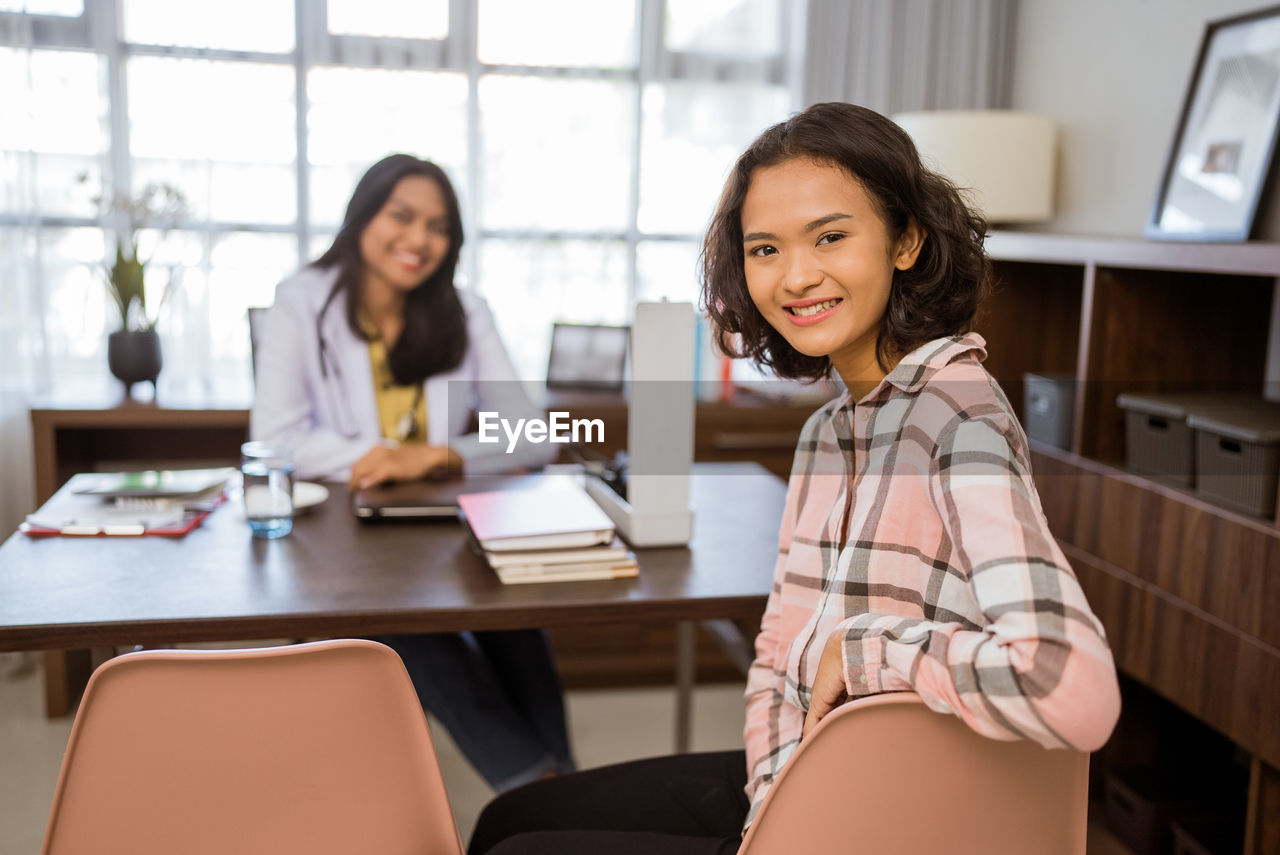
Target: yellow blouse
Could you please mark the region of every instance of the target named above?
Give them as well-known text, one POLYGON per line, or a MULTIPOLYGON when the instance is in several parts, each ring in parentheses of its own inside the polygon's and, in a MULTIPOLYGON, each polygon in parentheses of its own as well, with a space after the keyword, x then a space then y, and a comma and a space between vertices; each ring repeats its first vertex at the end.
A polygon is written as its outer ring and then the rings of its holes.
POLYGON ((373 377, 376 404, 382 437, 402 442, 426 442, 427 411, 422 384, 412 385, 399 385, 395 383, 389 365, 387 349, 372 321, 362 314, 360 320, 362 327, 369 336, 368 344, 373 377))

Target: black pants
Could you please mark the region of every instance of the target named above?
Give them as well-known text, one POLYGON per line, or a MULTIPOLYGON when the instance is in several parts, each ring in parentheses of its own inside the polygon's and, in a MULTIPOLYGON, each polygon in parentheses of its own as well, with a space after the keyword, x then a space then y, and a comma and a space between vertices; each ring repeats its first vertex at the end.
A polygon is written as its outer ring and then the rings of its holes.
POLYGON ((552 649, 544 629, 506 631, 376 636, 372 639, 388 645, 400 655, 424 709, 437 716, 463 755, 497 792, 502 792, 537 779, 550 771, 567 772, 575 768, 570 748, 563 695, 552 649))
POLYGON ((742 751, 678 755, 623 763, 532 783, 497 797, 482 812, 468 848, 468 855, 578 855, 583 852, 598 855, 731 855, 739 850, 741 829, 749 804, 743 791, 746 781, 745 755, 742 751))

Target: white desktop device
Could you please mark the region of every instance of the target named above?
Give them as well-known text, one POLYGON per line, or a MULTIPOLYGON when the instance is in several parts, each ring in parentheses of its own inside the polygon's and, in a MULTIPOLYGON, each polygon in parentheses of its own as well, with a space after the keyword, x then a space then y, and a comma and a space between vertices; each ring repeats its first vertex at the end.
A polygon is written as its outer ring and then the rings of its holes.
POLYGON ((629 390, 627 498, 623 498, 607 484, 589 477, 586 489, 611 518, 624 538, 633 546, 684 545, 692 536, 692 516, 689 497, 694 438, 694 385, 695 313, 691 303, 662 301, 637 303, 631 334, 631 381, 629 390))

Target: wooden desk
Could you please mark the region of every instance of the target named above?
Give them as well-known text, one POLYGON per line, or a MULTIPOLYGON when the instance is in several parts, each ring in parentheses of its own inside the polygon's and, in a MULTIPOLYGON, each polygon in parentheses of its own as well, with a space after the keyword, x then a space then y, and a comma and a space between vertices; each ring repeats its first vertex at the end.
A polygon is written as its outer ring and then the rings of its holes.
POLYGON ((292 536, 272 542, 251 538, 238 505, 226 503, 186 538, 30 538, 16 533, 0 547, 0 650, 56 650, 104 646, 287 637, 344 637, 382 633, 478 630, 638 622, 680 622, 758 616, 770 589, 785 490, 783 482, 756 464, 696 464, 692 485, 694 536, 688 548, 639 549, 640 575, 632 580, 504 586, 471 549, 462 526, 455 521, 362 525, 350 512, 345 488, 332 484, 328 501, 297 519, 292 536))
MULTIPOLYGON (((156 466, 233 465, 238 459, 238 447, 247 437, 252 389, 234 384, 220 390, 186 389, 162 381, 155 400, 142 402, 122 398, 115 388, 61 394, 35 402, 31 411, 37 501, 42 504, 75 472, 156 466)), ((695 459, 699 461, 754 460, 785 479, 801 426, 818 404, 812 401, 781 403, 743 392, 730 402, 699 402, 696 409, 695 459)), ((669 625, 634 624, 607 631, 599 625, 559 626, 552 632, 566 684, 579 686, 650 684, 665 681, 673 653, 680 640, 669 625)), ((607 425, 606 444, 595 451, 609 455, 626 446, 626 400, 616 394, 549 391, 543 404, 549 409, 569 410, 578 418, 602 418, 607 425)), ((88 651, 46 651, 46 707, 52 715, 66 714, 73 700, 62 686, 82 680, 91 666, 88 651)), ((697 659, 700 672, 733 680, 739 671, 709 637, 699 636, 697 659)), ((750 635, 758 625, 759 613, 741 618, 740 629, 750 635)))

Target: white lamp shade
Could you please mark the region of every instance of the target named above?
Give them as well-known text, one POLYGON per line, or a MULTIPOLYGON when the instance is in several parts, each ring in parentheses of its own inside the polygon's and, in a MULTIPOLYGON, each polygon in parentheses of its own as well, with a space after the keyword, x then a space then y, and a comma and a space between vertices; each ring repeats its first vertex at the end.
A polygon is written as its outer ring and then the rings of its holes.
POLYGON ((998 110, 940 110, 898 113, 892 117, 913 139, 926 166, 946 176, 960 187, 972 190, 972 201, 992 223, 1034 222, 1050 219, 1053 212, 1056 129, 1051 119, 1028 113, 998 110))

